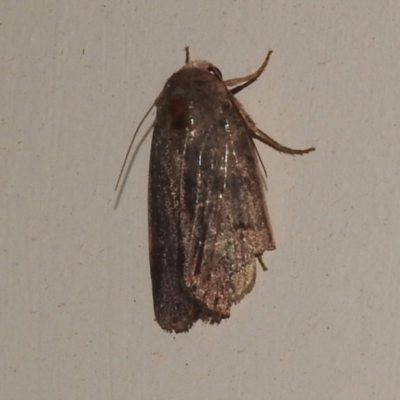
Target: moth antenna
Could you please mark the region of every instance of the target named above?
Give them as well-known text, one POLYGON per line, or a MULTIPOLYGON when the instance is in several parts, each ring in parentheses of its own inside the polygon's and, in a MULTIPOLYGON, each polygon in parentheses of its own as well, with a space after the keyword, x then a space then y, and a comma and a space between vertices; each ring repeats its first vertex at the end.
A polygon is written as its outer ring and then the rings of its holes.
POLYGON ((131 150, 135 139, 139 130, 141 127, 144 121, 147 117, 151 111, 155 104, 155 101, 150 107, 140 122, 136 130, 135 131, 130 143, 129 147, 127 152, 122 166, 119 174, 117 182, 115 187, 115 191, 117 191, 123 172, 131 150))
POLYGON ((190 59, 189 46, 185 46, 185 54, 186 54, 185 58, 185 62, 187 65, 190 61, 190 59))

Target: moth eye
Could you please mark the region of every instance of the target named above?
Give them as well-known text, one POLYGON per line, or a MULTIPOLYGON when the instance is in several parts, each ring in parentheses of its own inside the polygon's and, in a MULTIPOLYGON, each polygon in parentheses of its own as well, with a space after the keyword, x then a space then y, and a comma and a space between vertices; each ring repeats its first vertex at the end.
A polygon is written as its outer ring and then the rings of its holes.
POLYGON ((219 79, 221 80, 223 79, 221 71, 216 67, 215 66, 211 66, 207 68, 207 71, 214 75, 219 79))

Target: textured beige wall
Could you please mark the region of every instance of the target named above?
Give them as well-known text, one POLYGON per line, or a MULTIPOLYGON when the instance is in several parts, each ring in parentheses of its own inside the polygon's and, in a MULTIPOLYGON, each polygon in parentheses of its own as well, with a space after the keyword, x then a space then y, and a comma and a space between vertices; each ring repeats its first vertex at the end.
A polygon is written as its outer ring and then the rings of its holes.
POLYGON ((0 400, 250 399, 297 400, 400 399, 400 234, 400 134, 400 2, 354 1, 159 1, 2 1, 0 5, 0 368, 0 400), (281 142, 293 147, 317 146, 317 153, 302 157, 283 156, 264 146, 258 146, 268 172, 268 201, 278 249, 264 257, 270 271, 259 274, 255 289, 220 326, 197 325, 186 335, 165 334, 153 320, 148 257, 146 192, 150 136, 140 148, 117 210, 113 210, 115 200, 114 185, 133 130, 161 89, 165 80, 184 63, 184 44, 191 45, 192 56, 214 62, 227 78, 246 74, 257 68, 269 49, 275 50, 266 73, 239 97, 259 126, 281 142))

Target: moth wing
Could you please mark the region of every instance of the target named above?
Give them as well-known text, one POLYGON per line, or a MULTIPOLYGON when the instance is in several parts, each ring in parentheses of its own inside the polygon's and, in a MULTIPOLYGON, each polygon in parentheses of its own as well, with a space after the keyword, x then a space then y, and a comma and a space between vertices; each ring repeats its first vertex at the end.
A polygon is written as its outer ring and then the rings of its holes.
POLYGON ((165 121, 158 117, 153 136, 150 161, 149 182, 149 231, 150 261, 153 295, 154 310, 156 319, 160 326, 165 330, 178 332, 187 331, 199 317, 201 309, 189 294, 183 283, 183 271, 184 259, 182 249, 182 240, 180 236, 179 216, 178 181, 179 171, 176 160, 182 156, 182 149, 178 141, 169 139, 165 121))
POLYGON ((255 258, 261 256, 265 250, 273 250, 275 246, 265 200, 265 194, 254 144, 249 131, 238 110, 234 109, 226 115, 222 114, 218 123, 209 123, 201 134, 189 135, 184 149, 180 183, 180 216, 181 232, 184 251, 184 266, 183 275, 185 284, 191 294, 203 307, 202 318, 217 322, 222 318, 229 317, 231 305, 241 300, 253 287, 256 275, 255 258))

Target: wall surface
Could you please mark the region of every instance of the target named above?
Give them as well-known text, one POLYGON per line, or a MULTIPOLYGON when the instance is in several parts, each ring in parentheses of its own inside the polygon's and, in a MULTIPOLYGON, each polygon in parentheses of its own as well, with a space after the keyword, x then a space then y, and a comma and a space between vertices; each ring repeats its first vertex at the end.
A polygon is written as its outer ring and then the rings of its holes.
MULTIPOLYGON (((5 400, 248 399, 298 400, 375 399, 400 399, 400 184, 400 3, 393 1, 273 1, 269 0, 165 1, 5 1, 0 6, 0 398, 5 400), (184 63, 184 45, 191 45, 191 57, 210 60, 229 78, 247 74, 258 68, 269 49, 275 50, 266 71, 259 80, 237 96, 260 127, 283 144, 297 148, 316 146, 317 151, 307 156, 289 157, 262 145, 257 145, 268 173, 268 203, 278 249, 263 256, 269 272, 259 270, 255 288, 219 326, 197 323, 188 334, 165 334, 154 321, 149 270, 147 216, 147 180, 151 135, 144 139, 137 152, 117 208, 114 186, 133 132, 169 76, 184 63)), ((140 132, 137 146, 154 118, 154 111, 140 132)))

